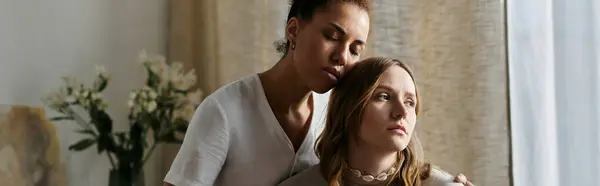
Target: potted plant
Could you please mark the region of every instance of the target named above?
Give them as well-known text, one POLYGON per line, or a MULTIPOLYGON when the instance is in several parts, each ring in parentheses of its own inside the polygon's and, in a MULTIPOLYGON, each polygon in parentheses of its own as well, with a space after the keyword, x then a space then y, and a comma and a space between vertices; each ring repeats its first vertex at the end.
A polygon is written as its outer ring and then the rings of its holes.
POLYGON ((98 154, 106 154, 111 164, 109 186, 137 186, 144 185, 143 167, 159 143, 181 143, 187 128, 187 124, 196 107, 201 101, 201 90, 191 90, 196 82, 196 75, 194 69, 184 74, 183 65, 177 62, 167 64, 165 58, 159 55, 150 57, 143 51, 138 60, 147 72, 147 76, 143 86, 130 92, 128 104, 129 112, 127 116, 129 131, 113 131, 113 121, 107 112, 108 104, 103 100, 102 93, 110 82, 110 77, 103 67, 97 66, 97 74, 92 86, 87 86, 72 77, 63 77, 64 83, 58 90, 46 96, 42 101, 51 109, 58 112, 60 116, 50 118, 51 121, 72 120, 81 127, 76 132, 85 134, 87 137, 69 146, 69 150, 78 151, 86 150, 95 144, 98 154))

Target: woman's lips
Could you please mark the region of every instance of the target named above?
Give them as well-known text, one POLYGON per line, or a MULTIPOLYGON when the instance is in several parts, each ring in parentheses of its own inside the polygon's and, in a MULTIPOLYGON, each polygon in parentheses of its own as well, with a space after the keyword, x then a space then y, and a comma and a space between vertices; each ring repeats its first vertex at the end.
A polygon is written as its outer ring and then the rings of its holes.
POLYGON ((332 67, 328 67, 324 68, 324 71, 328 72, 330 74, 336 78, 334 79, 339 79, 341 75, 339 71, 336 69, 332 67))
POLYGON ((395 125, 392 127, 391 127, 387 129, 404 135, 408 134, 407 133, 406 128, 402 125, 395 125))

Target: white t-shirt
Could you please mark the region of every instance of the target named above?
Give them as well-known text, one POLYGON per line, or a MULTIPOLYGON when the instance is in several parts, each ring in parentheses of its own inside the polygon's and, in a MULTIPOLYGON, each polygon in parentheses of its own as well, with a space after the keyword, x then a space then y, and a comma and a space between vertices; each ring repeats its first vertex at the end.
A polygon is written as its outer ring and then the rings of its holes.
POLYGON ((230 186, 272 186, 299 172, 319 162, 314 152, 314 144, 324 125, 326 109, 330 93, 322 94, 313 93, 313 114, 310 128, 299 150, 295 154, 293 146, 286 134, 279 124, 268 103, 260 80, 257 74, 253 74, 222 87, 209 96, 200 104, 191 120, 182 145, 164 181, 179 186, 217 185, 230 186))

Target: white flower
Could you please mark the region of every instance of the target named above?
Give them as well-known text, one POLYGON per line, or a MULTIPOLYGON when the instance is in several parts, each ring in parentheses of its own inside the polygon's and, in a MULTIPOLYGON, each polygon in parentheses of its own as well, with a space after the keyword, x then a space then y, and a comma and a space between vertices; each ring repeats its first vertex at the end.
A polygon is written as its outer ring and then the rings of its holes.
POLYGON ((184 107, 182 113, 182 115, 181 115, 184 119, 189 120, 190 120, 193 115, 195 111, 196 107, 191 105, 187 105, 189 106, 184 107))
POLYGON ((146 93, 148 93, 148 97, 152 100, 153 100, 157 97, 157 93, 155 91, 151 90, 146 93))
POLYGON ((82 100, 81 99, 80 104, 83 108, 88 108, 90 104, 89 103, 87 100, 82 100))
POLYGON ((195 70, 193 69, 190 71, 181 78, 180 77, 179 82, 175 83, 175 87, 180 90, 188 90, 188 89, 196 84, 196 77, 195 70))
POLYGON ((133 108, 135 105, 135 104, 134 100, 129 100, 128 102, 128 106, 129 108, 133 108))
POLYGON ((175 117, 173 118, 182 118, 187 120, 191 119, 191 118, 195 111, 196 107, 200 104, 203 99, 202 98, 203 93, 200 89, 196 89, 196 90, 192 92, 188 92, 188 94, 184 97, 179 98, 180 100, 180 104, 183 104, 181 109, 175 110, 175 117))
POLYGON ((49 94, 42 99, 42 102, 49 107, 55 110, 59 110, 65 105, 67 96, 62 92, 61 91, 57 91, 49 94))
POLYGON ((150 101, 152 102, 147 103, 146 111, 149 112, 149 113, 154 111, 157 107, 157 105, 155 101, 150 101))
POLYGON ((85 94, 84 96, 84 93, 88 92, 84 90, 74 89, 71 96, 76 100, 78 101, 82 101, 85 100, 86 96, 85 94))
POLYGON ((183 66, 179 63, 174 63, 169 71, 169 75, 168 79, 173 85, 176 89, 181 90, 188 90, 188 89, 196 84, 196 76, 195 69, 190 70, 188 73, 184 74, 182 70, 183 66))
POLYGON ((185 82, 190 82, 191 84, 195 84, 196 82, 196 76, 197 78, 195 71, 195 69, 190 70, 188 73, 185 74, 184 78, 183 78, 185 82))
POLYGON ((88 90, 83 90, 82 94, 81 92, 81 97, 85 98, 88 97, 89 93, 88 90))
POLYGON ((165 79, 171 82, 175 82, 180 81, 183 77, 181 72, 183 68, 183 67, 182 63, 178 62, 172 62, 169 66, 167 73, 166 75, 165 73, 164 79, 165 79))
POLYGON ((151 71, 153 72, 160 77, 161 76, 164 74, 165 74, 167 67, 166 61, 163 60, 165 59, 161 59, 162 61, 153 62, 151 66, 150 67, 151 71))
POLYGON ((183 64, 180 62, 172 62, 170 66, 169 71, 170 75, 173 76, 177 75, 182 74, 183 68, 183 64))
POLYGON ((130 100, 132 100, 136 98, 137 97, 137 93, 135 91, 131 91, 133 92, 130 92, 129 96, 130 100))
POLYGON ((101 94, 94 92, 93 92, 90 97, 91 97, 92 100, 99 100, 101 98, 101 94))
POLYGON ((153 89, 147 86, 144 86, 142 89, 142 91, 146 91, 144 92, 150 91, 153 89))
POLYGON ((143 90, 139 92, 138 95, 139 99, 146 99, 147 97, 147 91, 143 91, 143 90))
POLYGON ((144 49, 139 55, 138 60, 138 61, 146 66, 151 69, 152 72, 160 76, 160 75, 164 73, 167 67, 167 65, 165 57, 160 55, 152 56, 148 56, 148 55, 144 49))
POLYGON ((108 106, 105 102, 101 102, 103 103, 100 103, 99 107, 101 110, 105 110, 108 106))

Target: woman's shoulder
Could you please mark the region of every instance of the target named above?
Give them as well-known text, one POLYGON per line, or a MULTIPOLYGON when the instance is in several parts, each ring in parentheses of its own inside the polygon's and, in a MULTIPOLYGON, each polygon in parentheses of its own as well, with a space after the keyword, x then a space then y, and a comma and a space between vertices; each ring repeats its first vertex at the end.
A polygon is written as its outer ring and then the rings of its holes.
POLYGON ((463 186, 463 184, 454 182, 454 176, 451 174, 447 172, 436 166, 431 165, 429 176, 427 179, 423 180, 423 185, 426 186, 463 186))
POLYGON ((328 184, 327 183, 320 172, 320 168, 319 164, 312 166, 305 170, 300 172, 297 174, 285 180, 278 184, 278 186, 304 186, 308 185, 315 186, 325 186, 328 184))
POLYGON ((253 94, 259 89, 262 90, 262 85, 258 76, 258 74, 254 73, 228 83, 216 89, 214 92, 206 97, 211 97, 218 100, 231 99, 233 95, 233 97, 237 97, 247 95, 248 93, 253 94))
MULTIPOLYGON (((255 73, 241 78, 222 86, 215 90, 204 98, 203 102, 208 100, 212 101, 216 105, 229 113, 240 113, 255 112, 255 110, 250 108, 258 108, 261 110, 265 110, 264 106, 261 106, 266 100, 261 82, 258 76, 259 75, 255 73)), ((237 116, 237 114, 233 114, 233 116, 237 116)))

